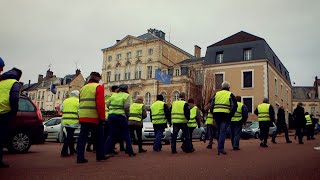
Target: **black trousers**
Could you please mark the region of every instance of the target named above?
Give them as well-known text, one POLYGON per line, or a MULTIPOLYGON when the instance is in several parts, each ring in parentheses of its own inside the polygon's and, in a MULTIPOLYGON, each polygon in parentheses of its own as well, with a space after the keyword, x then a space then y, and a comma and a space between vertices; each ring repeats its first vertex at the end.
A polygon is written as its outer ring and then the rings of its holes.
POLYGON ((267 142, 269 134, 270 123, 272 122, 269 121, 261 121, 259 122, 260 134, 260 139, 263 144, 267 144, 267 142))
POLYGON ((298 135, 299 142, 303 142, 303 138, 304 134, 303 136, 304 130, 304 128, 302 127, 297 127, 296 129, 296 133, 295 133, 297 137, 298 135))
POLYGON ((286 143, 287 142, 291 141, 289 140, 288 131, 287 125, 277 125, 277 130, 273 132, 272 141, 275 141, 277 135, 281 133, 282 132, 286 133, 285 134, 286 143))
POLYGON ((189 133, 190 141, 191 149, 193 149, 193 145, 192 140, 193 139, 192 135, 195 128, 196 127, 189 127, 189 133))
POLYGON ((64 142, 63 147, 61 151, 61 155, 67 155, 68 153, 68 147, 71 155, 75 153, 76 149, 75 151, 74 144, 74 133, 76 129, 77 128, 65 127, 66 128, 67 136, 64 140, 64 142))
POLYGON ((4 161, 3 160, 3 149, 5 144, 6 144, 9 133, 9 121, 14 117, 8 114, 1 114, 0 117, 0 162, 4 161))
POLYGON ((306 126, 307 132, 307 139, 309 140, 314 138, 314 125, 308 125, 306 126))
POLYGON ((136 138, 135 140, 135 136, 134 132, 135 132, 137 136, 137 140, 139 151, 142 150, 142 128, 141 126, 129 125, 130 136, 132 140, 132 142, 135 142, 136 138))

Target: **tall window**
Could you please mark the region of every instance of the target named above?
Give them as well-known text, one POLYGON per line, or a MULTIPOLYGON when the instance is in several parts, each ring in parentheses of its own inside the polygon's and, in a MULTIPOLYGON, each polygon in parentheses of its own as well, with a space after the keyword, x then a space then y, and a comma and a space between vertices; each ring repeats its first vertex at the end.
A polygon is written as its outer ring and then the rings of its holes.
POLYGON ((116 66, 115 77, 115 81, 120 81, 120 65, 118 65, 116 66))
POLYGON ((42 91, 42 94, 41 99, 44 99, 44 95, 45 91, 42 91))
POLYGON ((173 101, 179 100, 179 92, 177 91, 176 90, 173 94, 173 101))
POLYGON ((137 53, 137 57, 143 56, 142 55, 142 50, 138 50, 137 53))
POLYGON ((161 92, 162 97, 163 95, 164 100, 163 100, 166 104, 167 100, 167 96, 166 92, 161 92))
POLYGON ((151 102, 151 95, 148 91, 145 95, 145 104, 148 106, 150 106, 151 102))
POLYGON ((117 57, 117 60, 121 59, 121 54, 117 54, 116 59, 117 57))
POLYGON ((253 71, 251 70, 249 71, 242 71, 242 88, 252 88, 253 86, 253 71))
POLYGON ((283 85, 281 83, 280 90, 280 96, 283 101, 283 85))
POLYGON ((217 52, 216 55, 216 63, 222 63, 223 61, 223 52, 217 52))
POLYGON ((275 81, 275 95, 278 95, 278 83, 276 78, 275 81))
POLYGON ((244 60, 252 60, 252 49, 251 48, 249 49, 244 49, 244 55, 243 53, 244 57, 244 60))
POLYGON ((139 62, 141 61, 137 62, 136 66, 135 75, 135 79, 141 79, 141 62, 139 62))
POLYGON ((128 52, 127 54, 127 58, 131 58, 131 52, 128 52))
POLYGON ((289 92, 287 88, 286 91, 286 101, 288 105, 289 99, 289 92))
POLYGON ((140 93, 138 92, 134 92, 133 97, 134 102, 135 101, 137 97, 140 93))
POLYGON ((180 69, 174 69, 174 75, 176 76, 180 76, 180 69))
POLYGON ((107 73, 106 82, 110 82, 111 78, 111 71, 108 71, 107 73))
POLYGON ((57 95, 57 99, 60 99, 60 91, 58 91, 57 95))
POLYGON ((41 109, 43 109, 43 102, 41 102, 41 109))
POLYGON ((112 56, 108 56, 108 60, 111 61, 112 60, 112 56))
POLYGON ((39 101, 40 97, 41 91, 38 91, 38 96, 37 98, 39 101))
POLYGON ((152 66, 147 66, 147 79, 151 79, 152 77, 152 66))
POLYGON ((224 74, 220 73, 222 74, 215 74, 215 88, 218 89, 222 89, 222 84, 224 80, 224 74))
POLYGON ((247 108, 249 113, 253 113, 253 106, 252 108, 253 104, 253 98, 251 97, 242 97, 243 104, 246 105, 247 108))
POLYGON ((153 49, 149 49, 148 52, 149 55, 152 55, 153 53, 153 49))
POLYGON ((130 64, 129 62, 126 66, 125 75, 125 80, 130 80, 130 75, 131 67, 130 69, 130 64))

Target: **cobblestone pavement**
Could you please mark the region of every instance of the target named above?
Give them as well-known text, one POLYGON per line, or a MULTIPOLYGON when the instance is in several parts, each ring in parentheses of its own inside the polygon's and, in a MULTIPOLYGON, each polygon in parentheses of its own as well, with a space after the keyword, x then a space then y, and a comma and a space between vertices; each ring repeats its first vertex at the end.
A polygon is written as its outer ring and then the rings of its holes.
MULTIPOLYGON (((3 157, 10 165, 10 169, 0 169, 0 180, 17 179, 69 179, 158 179, 253 179, 320 179, 320 151, 313 148, 320 145, 320 136, 315 140, 309 141, 305 140, 305 145, 299 145, 295 140, 290 144, 286 144, 283 137, 277 138, 278 144, 273 144, 269 142, 269 148, 263 148, 259 147, 259 141, 255 139, 245 140, 241 141, 241 151, 233 151, 231 147, 229 138, 226 142, 226 150, 228 154, 218 156, 216 148, 209 150, 203 142, 194 140, 195 153, 187 154, 178 149, 178 154, 171 154, 170 145, 164 145, 162 152, 153 152, 151 143, 143 146, 149 151, 144 154, 139 154, 135 157, 129 157, 125 154, 121 153, 103 162, 96 162, 94 153, 86 153, 86 157, 90 162, 86 164, 76 164, 76 157, 60 158, 61 143, 46 142, 44 145, 33 145, 28 154, 7 154, 3 157)), ((137 146, 133 147, 137 152, 137 146)), ((176 146, 180 148, 180 143, 176 146)))

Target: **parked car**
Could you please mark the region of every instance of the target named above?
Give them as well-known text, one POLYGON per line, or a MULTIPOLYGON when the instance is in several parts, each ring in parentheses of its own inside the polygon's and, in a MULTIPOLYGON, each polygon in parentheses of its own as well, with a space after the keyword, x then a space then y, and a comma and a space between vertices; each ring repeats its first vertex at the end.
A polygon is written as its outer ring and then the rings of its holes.
MULTIPOLYGON (((196 127, 193 132, 192 135, 192 139, 199 139, 200 141, 204 141, 204 140, 206 137, 206 127, 196 127)), ((177 140, 181 140, 182 135, 182 131, 181 129, 178 133, 177 138, 177 140)), ((170 129, 171 135, 173 132, 173 127, 171 127, 170 129)))
POLYGON ((44 128, 42 122, 42 116, 40 111, 38 108, 27 96, 21 95, 19 101, 19 106, 18 110, 17 115, 14 119, 10 120, 9 127, 9 135, 7 141, 5 145, 10 152, 21 153, 27 152, 30 148, 32 144, 38 144, 43 142, 43 136, 44 128))
MULTIPOLYGON (((259 122, 252 122, 252 124, 248 127, 250 128, 247 128, 252 130, 252 134, 254 138, 258 139, 260 135, 259 122)), ((272 122, 272 123, 269 129, 269 134, 270 136, 274 133, 273 132, 277 130, 276 124, 272 122)))
MULTIPOLYGON (((65 138, 67 133, 64 127, 62 132, 61 122, 62 118, 63 117, 54 117, 43 123, 46 128, 48 133, 47 138, 48 139, 53 139, 57 141, 58 142, 63 142, 64 136, 65 138)), ((80 132, 80 128, 78 128, 75 130, 74 137, 77 139, 79 136, 80 132)))
MULTIPOLYGON (((148 110, 147 115, 148 116, 144 119, 143 120, 142 137, 142 141, 154 141, 155 137, 155 135, 153 125, 150 118, 150 113, 148 110)), ((163 131, 162 140, 165 144, 170 144, 171 133, 170 128, 166 128, 164 132, 163 131)), ((137 140, 137 137, 135 133, 135 140, 137 140)))

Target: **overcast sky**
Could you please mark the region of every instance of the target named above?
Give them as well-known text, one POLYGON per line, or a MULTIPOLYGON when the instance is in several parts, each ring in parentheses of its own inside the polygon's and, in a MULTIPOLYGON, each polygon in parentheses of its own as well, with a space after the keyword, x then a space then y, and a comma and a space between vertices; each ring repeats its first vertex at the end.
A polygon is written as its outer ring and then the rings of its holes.
POLYGON ((45 74, 50 63, 53 73, 59 77, 75 73, 76 65, 80 68, 85 77, 92 71, 101 72, 103 59, 101 49, 113 45, 117 39, 121 39, 127 35, 137 36, 146 33, 148 28, 156 28, 166 32, 166 40, 170 37, 172 43, 193 55, 194 45, 200 45, 203 57, 208 46, 242 30, 265 39, 289 71, 293 85, 313 86, 314 76, 320 76, 320 58, 320 0, 314 0, 303 1, 299 0, 220 0, 163 0, 159 1, 145 0, 32 0, 25 1, 21 0, 0 0, 0 55, 6 64, 5 70, 17 67, 23 69, 23 76, 21 80, 25 82, 33 82, 37 81, 38 74, 45 74))

